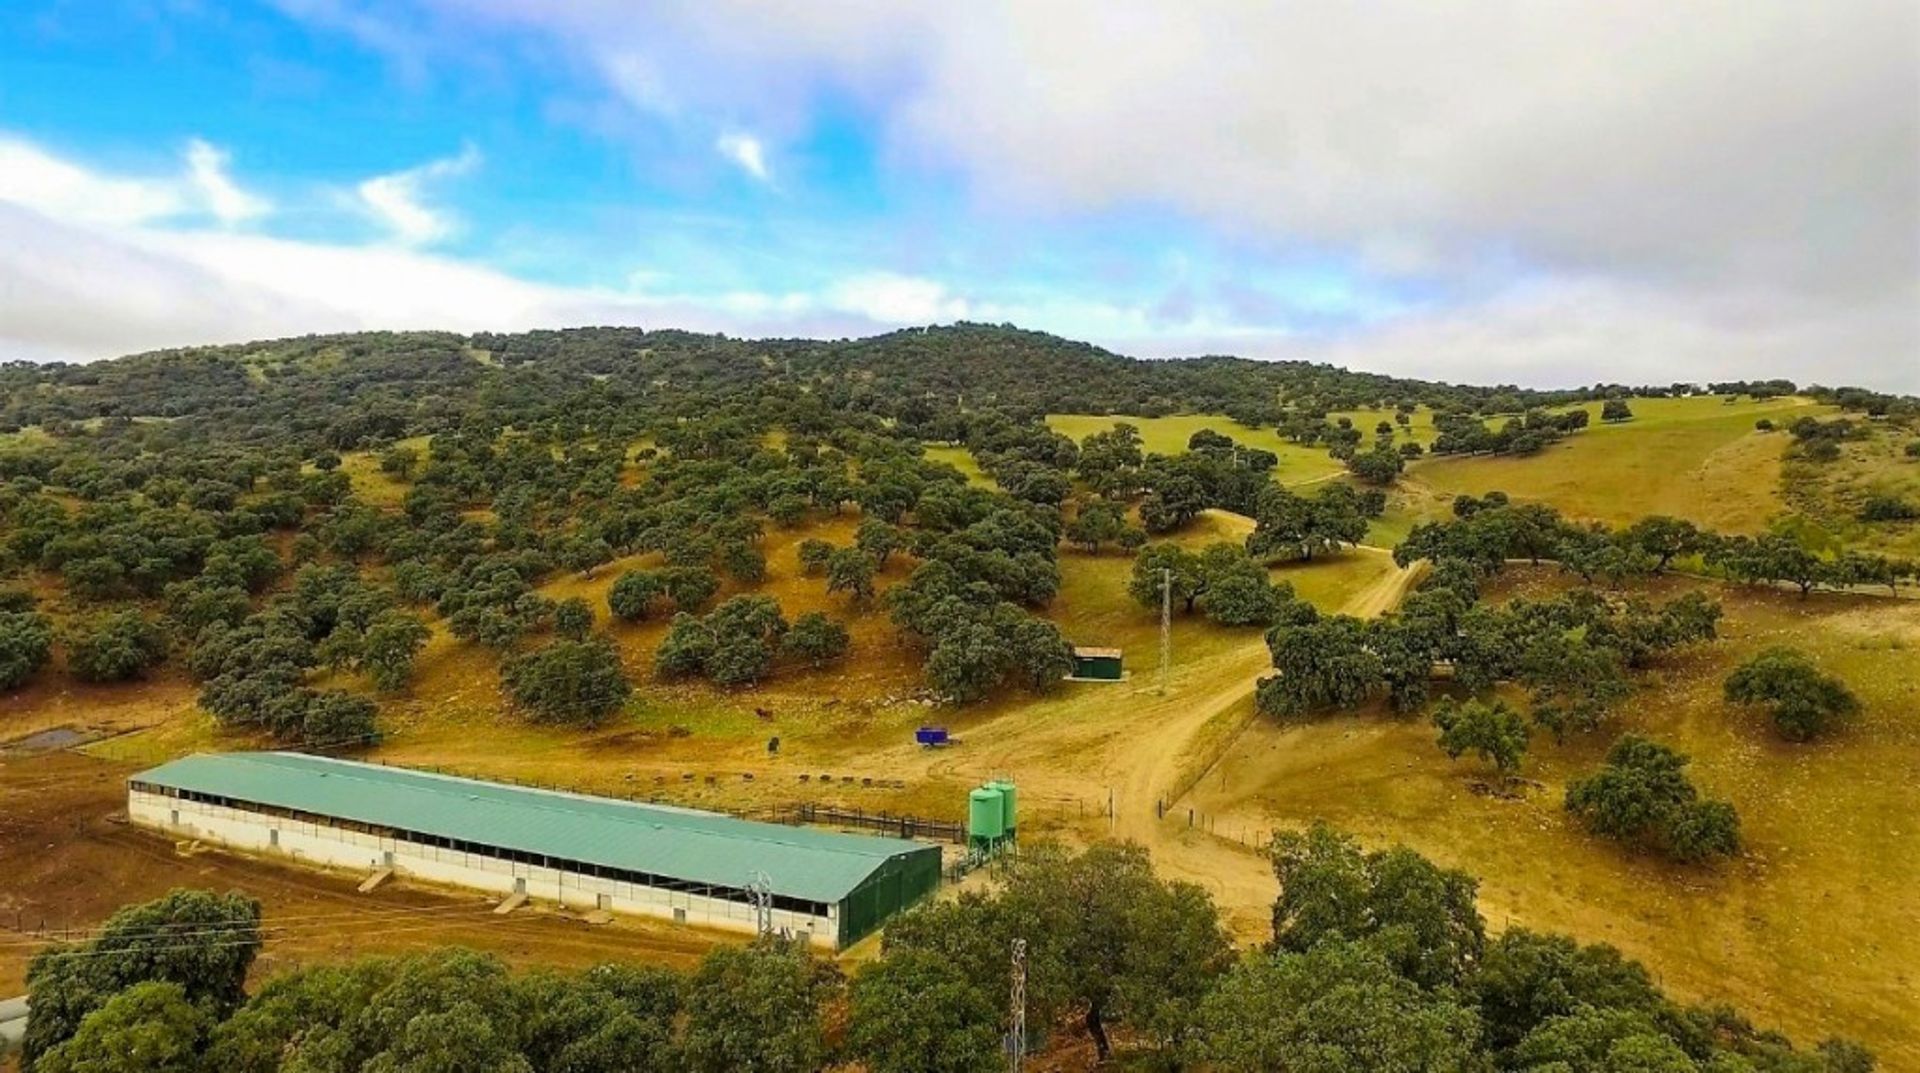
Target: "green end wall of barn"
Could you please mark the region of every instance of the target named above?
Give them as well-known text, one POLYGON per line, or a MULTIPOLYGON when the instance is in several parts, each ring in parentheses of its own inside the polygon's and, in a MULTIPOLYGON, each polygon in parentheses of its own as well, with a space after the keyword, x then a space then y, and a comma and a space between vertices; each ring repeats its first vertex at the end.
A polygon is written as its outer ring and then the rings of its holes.
POLYGON ((843 949, 874 931, 888 919, 933 893, 939 885, 941 877, 941 853, 936 846, 903 854, 886 860, 871 876, 840 901, 838 909, 838 946, 843 949))

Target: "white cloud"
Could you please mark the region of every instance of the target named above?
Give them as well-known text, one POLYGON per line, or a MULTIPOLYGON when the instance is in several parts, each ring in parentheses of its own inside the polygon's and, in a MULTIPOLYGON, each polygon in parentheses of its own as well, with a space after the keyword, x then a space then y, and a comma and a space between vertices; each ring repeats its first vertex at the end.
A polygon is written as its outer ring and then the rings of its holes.
POLYGON ((855 314, 877 323, 901 325, 928 324, 968 318, 968 302, 949 293, 945 286, 936 281, 884 272, 858 275, 835 284, 827 293, 827 301, 840 311, 855 314))
POLYGON ((268 213, 269 202, 241 188, 227 172, 228 153, 199 138, 188 141, 182 175, 110 175, 64 160, 27 141, 0 134, 0 200, 61 219, 113 226, 122 226, 209 216, 223 225, 235 225, 268 213))
POLYGON ((367 179, 358 185, 357 192, 364 207, 396 240, 408 245, 425 245, 449 237, 457 228, 457 219, 452 213, 428 204, 428 187, 437 181, 471 173, 481 162, 479 151, 469 143, 457 156, 438 159, 416 167, 367 179))
POLYGON ((765 158, 764 148, 760 140, 752 135, 739 132, 732 132, 721 135, 717 140, 715 147, 723 156, 761 183, 771 183, 771 176, 765 158))
MULTIPOLYGON (((886 276, 863 277, 821 293, 683 295, 537 284, 476 264, 391 243, 360 245, 292 240, 219 228, 217 214, 193 215, 181 198, 186 182, 133 180, 100 173, 16 140, 0 144, 0 166, 0 359, 86 360, 157 348, 366 329, 515 330, 585 324, 641 324, 748 335, 856 336, 913 322, 942 305, 938 285, 886 276)), ((453 174, 471 166, 466 155, 415 170, 424 178, 453 174)), ((664 286, 671 276, 636 271, 634 279, 664 286)))
MULTIPOLYGON (((1659 334, 1675 347, 1713 341, 1712 353, 1672 352, 1672 364, 1767 351, 1795 336, 1810 348, 1794 361, 1803 379, 1831 368, 1906 375, 1920 353, 1920 315, 1888 315, 1913 301, 1920 261, 1920 7, 1909 0, 1590 0, 1439 5, 1413 0, 1354 6, 1207 0, 1081 0, 767 5, 756 0, 666 0, 637 9, 623 0, 414 0, 439 15, 547 34, 599 69, 641 109, 660 107, 658 94, 633 94, 634 71, 651 87, 671 85, 677 115, 725 115, 785 142, 804 132, 810 106, 829 96, 856 98, 885 138, 884 163, 965 178, 972 212, 1057 218, 1149 208, 1199 222, 1226 236, 1353 259, 1387 275, 1473 286, 1471 309, 1605 288, 1649 298, 1656 309, 1621 309, 1630 321, 1711 326, 1659 334), (1744 325, 1724 310, 1767 310, 1744 325)), ((1574 317, 1597 348, 1620 336, 1590 317, 1574 317)), ((1574 370, 1541 357, 1531 380, 1563 379, 1574 370)), ((1428 374, 1464 378, 1472 369, 1433 366, 1428 374)))
POLYGON ((189 142, 187 153, 190 180, 202 201, 221 223, 229 226, 245 222, 268 213, 271 207, 267 201, 240 188, 227 173, 230 154, 196 137, 189 142))

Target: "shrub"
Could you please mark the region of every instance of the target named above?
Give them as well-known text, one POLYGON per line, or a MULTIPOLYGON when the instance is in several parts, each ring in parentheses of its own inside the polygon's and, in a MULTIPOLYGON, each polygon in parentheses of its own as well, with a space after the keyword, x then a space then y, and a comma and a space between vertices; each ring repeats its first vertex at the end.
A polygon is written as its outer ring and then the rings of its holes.
POLYGON ((1804 654, 1784 646, 1766 649, 1734 670, 1723 683, 1724 695, 1728 701, 1747 705, 1762 704, 1769 706, 1774 723, 1782 735, 1792 741, 1809 741, 1832 727, 1838 721, 1857 712, 1860 704, 1841 679, 1821 673, 1804 654))
POLYGON ((68 669, 79 679, 92 682, 117 682, 141 677, 147 669, 165 660, 169 642, 166 629, 134 610, 106 614, 92 619, 71 630, 66 640, 68 669))
POLYGON ((512 700, 541 721, 594 726, 621 708, 632 691, 615 650, 603 641, 557 640, 535 651, 514 657, 502 667, 502 680, 512 700))
POLYGON ((25 683, 47 660, 53 639, 52 625, 45 616, 31 611, 0 613, 0 689, 11 690, 25 683))
POLYGON ((1610 749, 1602 770, 1569 784, 1564 805, 1591 833, 1632 844, 1689 863, 1739 852, 1738 818, 1730 804, 1702 800, 1684 773, 1689 758, 1667 747, 1635 735, 1625 735, 1610 749))
POLYGON ((1920 517, 1920 508, 1909 502, 1896 496, 1875 495, 1868 498, 1859 512, 1860 520, 1868 522, 1890 522, 1909 521, 1920 517))
POLYGON ((847 652, 850 642, 848 629, 819 612, 809 612, 796 619, 782 641, 783 650, 817 668, 840 658, 847 652))

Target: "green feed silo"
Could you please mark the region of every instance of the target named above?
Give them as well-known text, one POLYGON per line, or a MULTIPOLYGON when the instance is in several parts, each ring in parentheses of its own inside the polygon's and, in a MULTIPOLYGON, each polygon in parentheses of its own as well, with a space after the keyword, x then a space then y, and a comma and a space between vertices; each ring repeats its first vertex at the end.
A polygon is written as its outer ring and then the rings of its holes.
POLYGON ((969 795, 969 818, 968 831, 971 842, 990 844, 999 841, 1005 834, 1004 811, 1004 801, 1002 793, 988 785, 972 790, 969 795))
POLYGON ((987 788, 997 791, 1002 795, 1002 812, 1004 833, 1009 836, 1014 835, 1017 829, 1017 795, 1015 785, 1011 780, 996 780, 987 784, 987 788))

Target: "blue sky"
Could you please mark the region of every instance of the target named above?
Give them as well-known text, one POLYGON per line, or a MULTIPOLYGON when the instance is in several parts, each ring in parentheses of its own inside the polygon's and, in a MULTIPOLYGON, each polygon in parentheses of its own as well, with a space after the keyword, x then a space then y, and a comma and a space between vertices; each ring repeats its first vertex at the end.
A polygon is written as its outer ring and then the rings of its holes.
POLYGON ((1920 277, 1914 246, 1920 92, 1912 6, 1863 0, 1828 5, 1572 3, 1549 13, 1495 3, 1438 16, 1430 4, 1381 5, 1364 14, 1236 3, 780 4, 489 0, 295 0, 226 4, 185 0, 16 1, 0 15, 0 357, 86 359, 150 347, 364 327, 518 328, 600 322, 832 337, 956 319, 1011 321, 1147 356, 1216 352, 1322 360, 1436 378, 1549 384, 1775 374, 1920 388, 1920 277))

